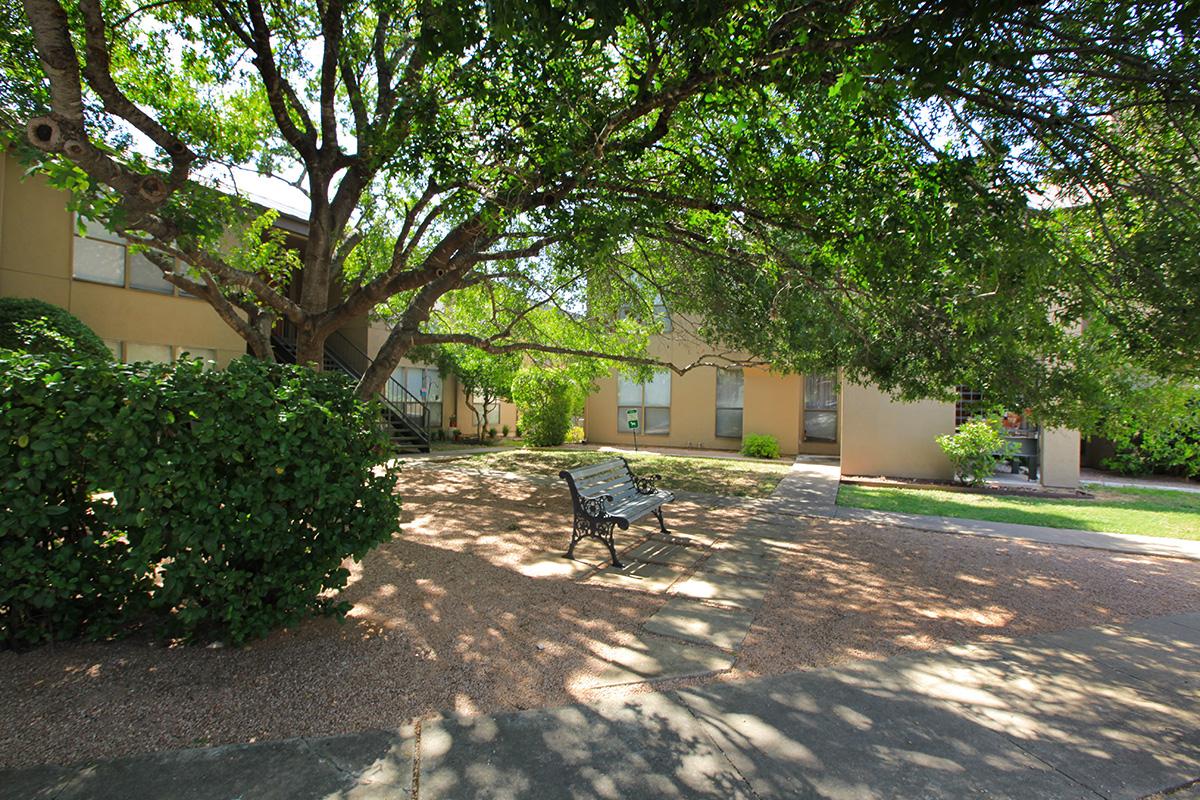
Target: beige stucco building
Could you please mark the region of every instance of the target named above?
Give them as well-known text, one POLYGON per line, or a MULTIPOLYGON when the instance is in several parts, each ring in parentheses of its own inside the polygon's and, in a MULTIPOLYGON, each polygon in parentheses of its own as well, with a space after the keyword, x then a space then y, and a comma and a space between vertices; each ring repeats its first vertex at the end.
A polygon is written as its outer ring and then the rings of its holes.
MULTIPOLYGON (((638 445, 737 451, 745 434, 770 434, 779 442, 781 453, 838 456, 845 475, 943 479, 953 478, 952 466, 935 442, 938 435, 953 433, 961 413, 955 402, 925 401, 900 403, 875 387, 852 384, 838 375, 781 374, 755 368, 729 370, 705 366, 680 374, 664 373, 643 387, 614 374, 600 381, 587 402, 585 432, 590 443, 632 447, 636 442, 626 423, 630 410, 637 409, 640 431, 638 445)), ((1079 485, 1079 432, 1054 429, 1039 431, 1036 463, 1040 481, 1046 486, 1073 487, 1079 485)), ((688 321, 675 319, 672 331, 654 338, 650 350, 652 356, 676 364, 691 364, 708 349, 692 335, 688 321)))
MULTIPOLYGON (((81 235, 76 229, 76 216, 69 211, 67 194, 50 186, 42 175, 29 175, 10 154, 0 159, 0 296, 37 298, 67 309, 95 331, 122 361, 171 361, 186 353, 224 367, 230 360, 246 353, 246 344, 205 301, 187 295, 163 280, 157 267, 125 246, 121 238, 92 225, 81 235)), ((405 360, 392 377, 431 406, 431 423, 440 428, 460 427, 467 433, 475 427, 468 400, 452 376, 442 379, 435 368, 405 360)), ((387 334, 386 327, 363 318, 341 330, 348 347, 338 355, 351 362, 376 354, 387 334)), ((516 429, 516 410, 506 402, 488 416, 487 427, 516 429)), ((280 224, 303 247, 303 221, 282 216, 280 224)))
MULTIPOLYGON (((840 456, 844 474, 950 478, 952 469, 933 439, 956 428, 955 403, 943 402, 897 403, 876 388, 853 385, 834 375, 778 374, 765 369, 721 370, 705 366, 680 375, 666 373, 644 387, 613 375, 599 382, 586 404, 585 433, 590 443, 632 446, 635 440, 624 425, 629 411, 636 408, 642 424, 641 445, 737 451, 744 434, 769 434, 777 439, 783 453, 840 456)), ((119 238, 93 227, 80 236, 64 192, 51 188, 41 176, 27 176, 17 161, 7 154, 0 161, 0 296, 35 297, 66 308, 97 332, 120 359, 127 361, 168 361, 186 352, 223 366, 247 350, 242 340, 205 301, 190 297, 163 281, 156 267, 124 246, 119 238)), ((463 391, 452 376, 443 378, 433 366, 405 361, 392 374, 396 381, 431 407, 430 424, 445 431, 456 427, 468 435, 475 427, 475 417, 463 391)), ((1055 487, 1078 484, 1079 438, 1075 431, 1041 431, 1039 464, 1042 482, 1055 487)), ((676 320, 674 330, 653 340, 650 353, 674 364, 691 363, 705 348, 685 320, 676 320)), ((342 329, 347 361, 374 357, 387 335, 387 327, 364 318, 342 329)), ((512 403, 501 403, 489 416, 485 427, 517 429, 517 413, 512 403)), ((302 239, 302 222, 291 219, 289 231, 302 239)))

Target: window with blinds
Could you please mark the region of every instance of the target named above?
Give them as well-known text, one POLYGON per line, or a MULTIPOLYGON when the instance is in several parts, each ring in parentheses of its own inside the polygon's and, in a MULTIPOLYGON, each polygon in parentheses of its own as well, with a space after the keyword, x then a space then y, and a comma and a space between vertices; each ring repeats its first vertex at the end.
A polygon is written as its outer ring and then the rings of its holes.
POLYGON ((618 432, 628 433, 623 427, 627 409, 638 409, 641 417, 642 433, 650 435, 664 435, 669 433, 670 425, 671 383, 671 373, 665 371, 655 374, 651 381, 641 384, 618 375, 618 432))
POLYGON ((837 384, 836 375, 832 373, 805 375, 804 410, 804 440, 818 442, 835 442, 837 438, 837 384))
POLYGON ((716 369, 716 420, 715 433, 717 437, 741 439, 743 434, 744 377, 741 369, 720 369, 716 369))

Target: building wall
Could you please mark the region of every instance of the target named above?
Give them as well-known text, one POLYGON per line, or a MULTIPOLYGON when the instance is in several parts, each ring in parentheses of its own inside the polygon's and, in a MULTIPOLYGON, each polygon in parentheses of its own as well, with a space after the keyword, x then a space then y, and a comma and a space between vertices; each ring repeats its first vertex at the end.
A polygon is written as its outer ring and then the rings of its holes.
POLYGON ((841 395, 843 412, 839 420, 841 427, 841 464, 843 474, 850 475, 945 479, 953 477, 953 468, 936 443, 935 436, 954 432, 954 403, 934 401, 899 403, 876 387, 857 385, 843 381, 841 395))
POLYGON ((1041 467, 1040 472, 1041 483, 1046 486, 1064 488, 1078 488, 1080 481, 1080 435, 1078 431, 1060 428, 1045 428, 1042 433, 1040 448, 1041 467))
MULTIPOLYGON (((804 377, 796 374, 785 375, 747 367, 743 372, 743 434, 768 434, 776 438, 783 453, 838 454, 838 442, 802 442, 804 377)), ((741 445, 741 438, 717 437, 716 429, 717 371, 715 367, 702 367, 690 370, 682 375, 671 373, 670 431, 666 434, 638 434, 638 445, 737 451, 741 445)), ((615 372, 596 382, 596 389, 587 400, 585 432, 589 443, 633 447, 635 438, 623 428, 624 420, 618 420, 618 380, 615 372)), ((649 355, 674 364, 689 364, 711 349, 694 335, 694 327, 687 319, 675 318, 672 333, 654 337, 649 347, 649 355)))
POLYGON ((0 296, 37 298, 68 309, 105 340, 136 344, 165 345, 178 349, 199 348, 215 350, 219 367, 247 351, 244 342, 204 300, 73 280, 74 218, 67 208, 67 193, 51 188, 41 176, 25 176, 23 167, 7 153, 0 162, 0 296))

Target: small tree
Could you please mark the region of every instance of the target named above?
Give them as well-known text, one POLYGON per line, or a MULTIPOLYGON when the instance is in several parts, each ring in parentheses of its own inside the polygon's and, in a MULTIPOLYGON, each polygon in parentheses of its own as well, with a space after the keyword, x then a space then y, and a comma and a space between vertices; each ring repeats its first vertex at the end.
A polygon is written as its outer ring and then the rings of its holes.
POLYGON ((1004 437, 1000 419, 979 417, 964 423, 955 434, 938 436, 936 442, 954 465, 956 478, 966 485, 982 485, 994 472, 998 461, 1011 455, 1018 446, 1004 437))
POLYGON ((565 371, 528 367, 519 371, 512 382, 512 397, 521 415, 526 442, 535 446, 555 446, 563 444, 570 429, 572 413, 582 393, 565 371))
POLYGON ((501 400, 510 399, 513 379, 520 366, 520 356, 515 354, 492 354, 473 347, 458 345, 447 345, 438 350, 434 359, 443 373, 454 375, 460 383, 469 408, 473 415, 477 439, 483 441, 490 413, 497 409, 501 400))

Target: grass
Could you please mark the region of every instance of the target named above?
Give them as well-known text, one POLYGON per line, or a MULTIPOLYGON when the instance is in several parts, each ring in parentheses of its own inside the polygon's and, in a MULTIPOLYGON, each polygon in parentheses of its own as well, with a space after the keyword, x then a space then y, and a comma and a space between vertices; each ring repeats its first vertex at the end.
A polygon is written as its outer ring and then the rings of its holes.
POLYGON ((451 451, 469 449, 477 449, 483 447, 494 447, 517 448, 522 446, 521 442, 511 438, 499 437, 489 443, 482 444, 471 442, 458 442, 447 440, 435 440, 431 442, 431 450, 435 452, 451 451))
MULTIPOLYGON (((790 468, 789 463, 776 463, 658 455, 626 454, 627 459, 635 474, 658 474, 662 476, 661 486, 667 489, 739 497, 767 497, 790 468)), ((499 453, 474 454, 454 460, 473 466, 525 474, 557 476, 559 471, 615 458, 613 453, 576 450, 522 450, 499 453)))
POLYGON ((1050 527, 1200 540, 1200 494, 1166 490, 1085 486, 1096 498, 1067 499, 977 494, 936 490, 865 486, 842 484, 838 496, 839 505, 884 511, 1038 525, 1050 527))

